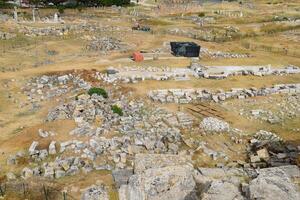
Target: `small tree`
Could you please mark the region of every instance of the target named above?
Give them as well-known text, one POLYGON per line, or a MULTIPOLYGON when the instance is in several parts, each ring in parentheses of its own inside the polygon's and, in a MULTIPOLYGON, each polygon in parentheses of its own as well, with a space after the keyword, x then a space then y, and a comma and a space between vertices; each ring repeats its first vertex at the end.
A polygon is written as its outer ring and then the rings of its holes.
POLYGON ((108 94, 107 93, 103 88, 99 88, 93 87, 94 88, 90 88, 88 92, 88 93, 91 97, 93 94, 98 94, 96 95, 103 96, 104 98, 108 98, 108 94))
POLYGON ((111 108, 114 114, 115 113, 119 115, 119 116, 123 116, 123 112, 121 108, 119 106, 115 105, 111 106, 111 108))

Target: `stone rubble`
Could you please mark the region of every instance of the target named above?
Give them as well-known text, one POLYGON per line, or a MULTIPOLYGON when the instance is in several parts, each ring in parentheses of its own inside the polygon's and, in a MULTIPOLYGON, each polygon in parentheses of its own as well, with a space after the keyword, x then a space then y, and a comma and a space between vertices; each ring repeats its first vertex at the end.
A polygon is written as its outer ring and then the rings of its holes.
MULTIPOLYGON (((73 73, 63 75, 45 75, 31 80, 23 90, 30 98, 32 102, 47 94, 51 89, 55 91, 54 95, 47 95, 47 99, 71 92, 77 96, 59 102, 57 106, 49 111, 46 121, 54 121, 64 119, 74 120, 75 128, 68 133, 71 139, 62 141, 54 138, 55 134, 50 131, 38 129, 39 140, 32 142, 27 152, 9 156, 7 160, 7 165, 16 165, 19 158, 28 159, 29 163, 20 173, 20 177, 27 179, 34 177, 42 177, 48 179, 60 179, 66 176, 72 176, 100 170, 107 170, 111 171, 121 199, 133 200, 148 199, 174 199, 178 200, 191 199, 240 199, 259 198, 259 195, 266 197, 273 193, 284 196, 287 188, 291 192, 287 198, 295 198, 299 193, 295 187, 291 176, 300 175, 299 169, 289 165, 295 164, 295 156, 300 152, 293 146, 284 144, 281 138, 272 133, 260 131, 254 135, 249 145, 248 155, 249 163, 241 162, 237 165, 245 168, 226 168, 221 162, 217 164, 224 168, 200 168, 195 170, 191 159, 195 152, 200 150, 214 160, 223 159, 226 163, 230 157, 222 151, 216 151, 203 141, 188 139, 184 138, 183 131, 190 130, 196 133, 204 131, 210 134, 227 132, 233 137, 238 137, 239 131, 230 127, 228 123, 222 120, 210 117, 203 119, 199 126, 194 125, 198 123, 194 117, 183 112, 170 112, 147 103, 143 100, 133 99, 119 91, 117 85, 112 90, 105 84, 108 94, 108 99, 95 94, 90 95, 84 93, 92 86, 80 76, 73 73), (118 105, 123 111, 122 117, 111 110, 112 105, 118 105), (271 171, 270 176, 262 176, 263 172, 258 168, 275 167, 265 169, 271 171), (286 181, 276 189, 277 185, 271 181, 286 181), (43 140, 50 140, 46 149, 43 140), (60 93, 59 89, 64 89, 65 93, 60 93), (264 188, 264 193, 260 193, 260 188, 264 188), (114 136, 107 137, 110 133, 114 136), (256 185, 260 185, 259 189, 256 185)), ((218 93, 212 93, 207 90, 188 89, 184 90, 160 90, 159 95, 167 100, 163 102, 170 102, 170 94, 179 97, 177 102, 184 103, 189 102, 194 99, 194 94, 201 99, 224 101, 228 98, 241 98, 279 93, 299 93, 300 84, 288 84, 286 85, 277 85, 271 88, 253 89, 234 89, 229 92, 218 91, 218 93)), ((81 199, 108 199, 108 190, 102 185, 93 185, 83 191, 81 199)), ((12 181, 18 176, 9 172, 6 177, 12 181)))
POLYGON ((120 41, 120 40, 110 37, 101 37, 103 38, 98 38, 90 42, 86 47, 87 50, 92 51, 98 51, 103 52, 105 53, 109 51, 120 50, 124 51, 128 50, 128 46, 120 41))
POLYGON ((202 120, 200 124, 200 127, 204 129, 205 132, 213 132, 217 133, 222 132, 228 132, 230 129, 230 127, 228 123, 219 119, 212 117, 207 117, 202 120))
POLYGON ((70 73, 71 74, 61 75, 62 76, 56 75, 45 75, 29 80, 25 86, 21 88, 23 92, 27 97, 27 102, 23 104, 20 104, 20 107, 30 104, 37 105, 41 102, 58 97, 62 96, 68 93, 76 94, 81 90, 87 90, 92 86, 78 75, 70 73))
POLYGON ((280 98, 271 96, 263 100, 258 101, 254 99, 249 99, 245 102, 240 102, 239 104, 235 103, 234 107, 231 102, 226 102, 223 106, 228 109, 238 112, 241 115, 250 120, 254 120, 253 119, 265 121, 271 124, 284 124, 285 120, 294 119, 300 116, 300 97, 299 93, 295 94, 285 95, 280 98), (273 108, 269 106, 269 105, 273 105, 273 108))

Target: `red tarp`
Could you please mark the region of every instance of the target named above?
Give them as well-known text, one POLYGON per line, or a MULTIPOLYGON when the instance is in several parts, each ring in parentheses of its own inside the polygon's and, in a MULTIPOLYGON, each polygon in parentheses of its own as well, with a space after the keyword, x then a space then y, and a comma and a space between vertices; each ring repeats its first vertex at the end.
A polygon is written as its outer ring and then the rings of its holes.
POLYGON ((143 61, 144 59, 143 55, 139 52, 134 52, 133 55, 133 60, 137 62, 143 61))

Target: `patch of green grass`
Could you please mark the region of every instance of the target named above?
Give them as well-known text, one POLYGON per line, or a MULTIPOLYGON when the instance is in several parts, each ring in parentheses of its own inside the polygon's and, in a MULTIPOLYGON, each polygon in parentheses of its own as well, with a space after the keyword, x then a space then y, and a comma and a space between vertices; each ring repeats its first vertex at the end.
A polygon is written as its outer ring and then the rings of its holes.
POLYGON ((98 94, 96 95, 103 96, 104 98, 108 98, 108 94, 107 93, 103 88, 99 88, 93 87, 94 88, 90 88, 88 92, 88 93, 91 97, 93 94, 98 94))
POLYGON ((121 108, 119 106, 115 105, 111 106, 111 108, 114 114, 115 113, 119 115, 119 116, 123 116, 123 112, 121 108))

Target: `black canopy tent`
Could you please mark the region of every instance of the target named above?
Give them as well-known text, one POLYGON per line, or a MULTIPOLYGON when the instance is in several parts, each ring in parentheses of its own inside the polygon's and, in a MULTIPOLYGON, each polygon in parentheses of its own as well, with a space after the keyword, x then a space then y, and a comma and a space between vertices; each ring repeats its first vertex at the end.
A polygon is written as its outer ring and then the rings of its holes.
POLYGON ((193 57, 199 57, 200 50, 200 46, 197 44, 193 42, 170 42, 172 54, 176 56, 193 57))

